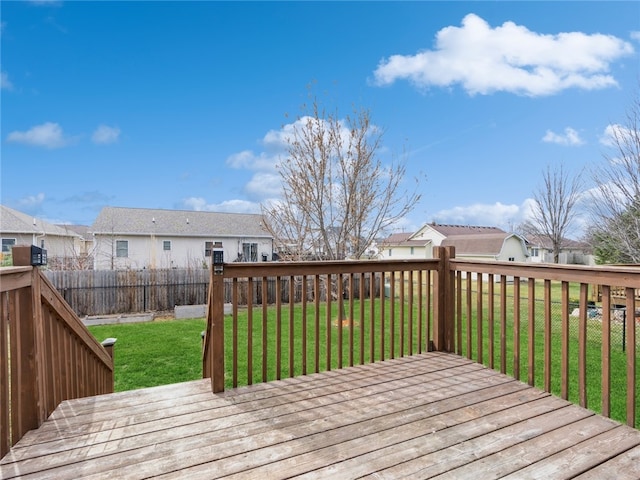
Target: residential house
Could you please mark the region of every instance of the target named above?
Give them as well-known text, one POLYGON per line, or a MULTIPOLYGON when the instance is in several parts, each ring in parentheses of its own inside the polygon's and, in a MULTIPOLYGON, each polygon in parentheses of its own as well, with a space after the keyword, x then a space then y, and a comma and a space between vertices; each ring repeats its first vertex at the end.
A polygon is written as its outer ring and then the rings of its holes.
POLYGON ((421 239, 415 240, 411 238, 415 233, 407 232, 393 234, 376 244, 379 258, 399 260, 402 259, 422 259, 427 258, 427 248, 428 241, 421 239))
MULTIPOLYGON (((565 238, 563 238, 559 254, 558 263, 563 264, 595 265, 595 258, 590 247, 587 243, 565 238)), ((549 239, 542 235, 527 235, 527 241, 530 258, 531 263, 554 263, 553 247, 549 239)))
POLYGON ((94 269, 195 268, 206 268, 210 263, 215 242, 222 242, 224 262, 245 261, 271 261, 273 256, 273 237, 264 229, 262 216, 258 214, 247 214, 135 208, 104 207, 91 228, 94 239, 94 269))
POLYGON ((0 234, 2 245, 2 257, 9 257, 12 247, 16 245, 33 245, 47 250, 48 264, 50 268, 63 268, 75 262, 81 257, 83 250, 83 237, 65 225, 56 225, 7 207, 0 205, 0 234))
POLYGON ((404 259, 433 258, 433 248, 439 246, 455 246, 457 258, 525 262, 528 254, 524 238, 514 233, 508 233, 496 227, 449 225, 441 225, 434 222, 425 225, 415 233, 404 233, 392 235, 385 240, 380 248, 381 258, 388 259, 404 259))

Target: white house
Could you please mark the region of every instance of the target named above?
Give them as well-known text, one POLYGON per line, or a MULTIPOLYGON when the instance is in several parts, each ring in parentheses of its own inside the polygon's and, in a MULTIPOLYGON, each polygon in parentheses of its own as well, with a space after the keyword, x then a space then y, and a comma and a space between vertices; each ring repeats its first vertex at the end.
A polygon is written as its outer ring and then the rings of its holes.
POLYGON ((2 257, 10 256, 12 247, 16 245, 33 245, 47 250, 48 264, 53 267, 68 265, 76 261, 83 255, 84 245, 82 236, 67 226, 63 225, 56 225, 7 207, 0 205, 0 233, 2 248, 2 257))
POLYGON ((205 268, 210 264, 214 243, 222 242, 225 262, 244 261, 271 261, 273 253, 273 238, 263 227, 262 215, 256 214, 247 214, 135 208, 104 207, 91 228, 94 239, 94 269, 188 268, 205 268))
MULTIPOLYGON (((563 264, 595 265, 595 258, 588 244, 570 239, 563 238, 559 254, 558 263, 563 264)), ((554 263, 553 248, 548 238, 540 235, 528 235, 527 240, 531 263, 554 263)))
POLYGON ((525 262, 528 255, 525 239, 515 233, 508 233, 496 227, 449 225, 440 225, 436 223, 431 223, 425 225, 415 233, 406 233, 390 235, 383 243, 380 249, 380 259, 408 259, 433 258, 433 248, 439 246, 455 246, 457 258, 525 262))

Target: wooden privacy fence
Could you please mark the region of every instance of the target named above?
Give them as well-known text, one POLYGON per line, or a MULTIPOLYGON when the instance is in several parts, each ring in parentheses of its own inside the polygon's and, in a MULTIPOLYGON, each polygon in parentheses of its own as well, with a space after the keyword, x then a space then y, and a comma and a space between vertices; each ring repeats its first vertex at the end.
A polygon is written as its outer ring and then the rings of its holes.
MULTIPOLYGON (((137 313, 151 311, 172 311, 176 305, 201 305, 206 303, 209 280, 209 271, 202 269, 135 270, 83 271, 44 271, 47 277, 79 316, 92 315, 106 315, 124 313, 137 313)), ((261 303, 263 294, 268 304, 276 303, 276 278, 266 278, 266 288, 254 282, 250 286, 246 279, 240 279, 237 288, 238 302, 242 305, 246 305, 249 297, 255 302, 261 303), (253 289, 249 296, 248 288, 253 289)), ((292 294, 296 302, 301 301, 302 290, 301 277, 282 278, 281 301, 289 302, 289 290, 288 282, 293 281, 292 294)), ((225 283, 224 295, 226 303, 231 303, 233 294, 232 280, 228 279, 225 283)), ((355 278, 355 295, 359 294, 359 278, 355 278)), ((365 295, 369 295, 369 280, 365 279, 365 295)), ((327 295, 324 284, 320 291, 320 295, 327 295)), ((379 283, 372 288, 380 288, 379 283)), ((314 291, 307 288, 307 292, 314 291)))
POLYGON ((153 311, 172 311, 176 305, 201 305, 206 303, 209 278, 208 269, 149 269, 147 270, 110 270, 46 271, 46 276, 63 296, 65 300, 79 316, 92 315, 104 315, 153 311))
POLYGON ((63 400, 113 392, 113 339, 109 339, 101 344, 91 335, 78 317, 37 267, 21 266, 0 268, 0 457, 4 456, 8 451, 27 431, 39 427, 63 400))
POLYGON ((412 261, 306 262, 258 264, 224 264, 211 272, 203 362, 204 377, 211 377, 213 392, 246 383, 265 381, 381 360, 432 349, 457 353, 587 407, 599 409, 604 416, 615 416, 636 427, 639 397, 637 380, 638 348, 637 316, 634 299, 640 288, 640 267, 597 267, 458 260, 453 247, 436 248, 434 260, 412 261), (611 349, 612 330, 623 328, 625 349, 611 349), (589 285, 595 285, 603 291, 601 303, 595 306, 589 303, 589 285), (223 306, 231 290, 232 314, 225 319, 223 306), (275 280, 275 303, 270 303, 267 292, 270 279, 275 280), (622 307, 627 322, 623 324, 617 320, 622 307), (612 290, 624 295, 612 303, 612 290))

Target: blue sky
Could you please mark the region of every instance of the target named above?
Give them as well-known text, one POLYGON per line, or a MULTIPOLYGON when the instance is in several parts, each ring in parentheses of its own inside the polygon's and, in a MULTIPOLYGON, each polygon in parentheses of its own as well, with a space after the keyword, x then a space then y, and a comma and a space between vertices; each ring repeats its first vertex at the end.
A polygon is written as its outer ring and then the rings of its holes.
POLYGON ((310 91, 331 109, 348 115, 353 105, 370 109, 373 122, 386 131, 380 155, 384 163, 406 151, 407 187, 418 177, 422 200, 396 229, 413 231, 426 222, 495 225, 507 229, 527 218, 533 193, 546 166, 561 164, 574 173, 603 162, 610 126, 624 122, 625 112, 640 89, 640 2, 151 2, 1 1, 1 203, 54 223, 91 224, 103 206, 257 212, 262 201, 278 198, 277 161, 284 151, 281 132, 294 122, 310 91))

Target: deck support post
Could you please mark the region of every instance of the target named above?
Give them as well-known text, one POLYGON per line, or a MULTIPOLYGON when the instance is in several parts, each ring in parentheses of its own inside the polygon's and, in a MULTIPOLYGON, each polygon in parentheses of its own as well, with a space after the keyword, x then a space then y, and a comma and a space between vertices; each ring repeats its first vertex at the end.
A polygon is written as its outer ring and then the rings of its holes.
POLYGON ((210 375, 212 391, 216 393, 224 391, 225 380, 224 375, 224 273, 223 252, 221 242, 216 242, 213 249, 211 273, 211 280, 209 302, 207 317, 207 331, 205 335, 204 377, 210 375))
POLYGON ((434 283, 434 303, 433 344, 434 350, 438 351, 453 352, 455 347, 454 342, 454 322, 455 310, 454 306, 455 298, 455 278, 451 271, 449 263, 452 258, 455 258, 455 247, 451 246, 434 248, 434 257, 440 260, 434 283))

